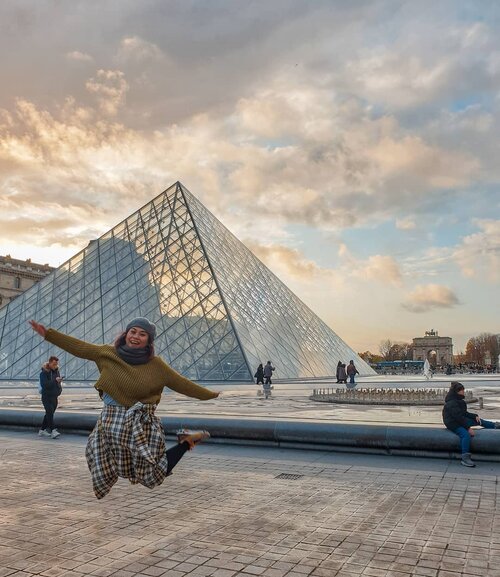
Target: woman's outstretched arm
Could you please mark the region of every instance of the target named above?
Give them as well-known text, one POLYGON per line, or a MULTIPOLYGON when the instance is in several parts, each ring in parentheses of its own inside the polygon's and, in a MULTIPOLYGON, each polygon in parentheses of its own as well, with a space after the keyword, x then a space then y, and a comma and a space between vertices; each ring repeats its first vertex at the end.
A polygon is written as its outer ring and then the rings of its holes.
POLYGON ((212 391, 195 383, 181 375, 162 360, 162 364, 166 379, 165 387, 166 387, 176 392, 201 400, 210 400, 218 397, 220 393, 212 391))
POLYGON ((36 332, 46 340, 77 357, 95 361, 97 360, 101 353, 101 345, 94 345, 67 335, 51 328, 48 329, 43 325, 33 320, 32 319, 29 323, 35 332, 36 332))

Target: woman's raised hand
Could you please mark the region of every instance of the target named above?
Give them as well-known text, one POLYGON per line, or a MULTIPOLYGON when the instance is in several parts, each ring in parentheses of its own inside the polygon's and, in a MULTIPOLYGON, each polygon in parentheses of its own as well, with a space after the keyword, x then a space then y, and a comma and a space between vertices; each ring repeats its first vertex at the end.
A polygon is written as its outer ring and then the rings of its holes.
POLYGON ((37 333, 44 338, 45 338, 47 330, 46 329, 44 325, 40 324, 33 320, 32 319, 29 323, 33 329, 37 333))

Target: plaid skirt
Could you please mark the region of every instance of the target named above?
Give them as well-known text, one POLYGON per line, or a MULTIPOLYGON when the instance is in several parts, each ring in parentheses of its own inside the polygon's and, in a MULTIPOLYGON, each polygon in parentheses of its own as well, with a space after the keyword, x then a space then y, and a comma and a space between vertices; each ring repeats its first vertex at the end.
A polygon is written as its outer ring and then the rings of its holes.
POLYGON ((120 477, 126 478, 133 484, 141 484, 149 488, 159 486, 168 474, 168 466, 164 432, 160 421, 155 414, 156 405, 137 403, 128 409, 118 406, 105 405, 89 438, 86 448, 86 458, 91 475, 94 493, 98 499, 103 498, 120 477))

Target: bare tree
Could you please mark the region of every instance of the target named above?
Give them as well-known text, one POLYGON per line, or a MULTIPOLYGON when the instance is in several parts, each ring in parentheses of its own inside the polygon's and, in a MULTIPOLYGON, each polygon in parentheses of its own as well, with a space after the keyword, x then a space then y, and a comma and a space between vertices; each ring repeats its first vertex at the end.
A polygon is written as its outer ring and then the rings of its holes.
POLYGON ((382 357, 387 361, 388 361, 392 360, 391 355, 391 350, 394 344, 390 339, 385 339, 380 342, 379 347, 379 351, 382 357))
POLYGON ((466 361, 476 363, 480 365, 485 364, 488 355, 491 363, 495 364, 498 358, 500 351, 500 346, 499 335, 488 333, 482 333, 475 337, 471 337, 467 343, 465 354, 466 361))

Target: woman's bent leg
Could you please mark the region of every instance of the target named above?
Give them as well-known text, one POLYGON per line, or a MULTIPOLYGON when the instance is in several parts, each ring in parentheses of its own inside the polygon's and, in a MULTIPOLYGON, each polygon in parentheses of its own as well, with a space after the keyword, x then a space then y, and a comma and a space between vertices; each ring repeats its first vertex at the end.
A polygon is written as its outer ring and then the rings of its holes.
POLYGON ((166 451, 167 461, 167 474, 170 474, 172 470, 177 464, 189 449, 189 445, 187 441, 178 444, 171 448, 166 451))

